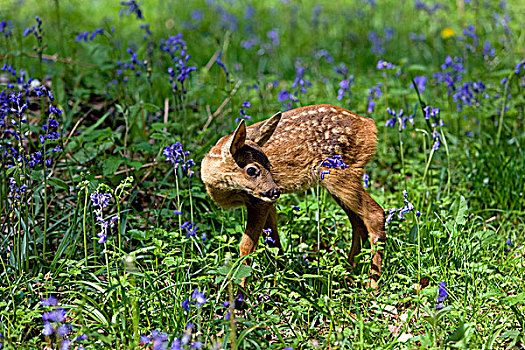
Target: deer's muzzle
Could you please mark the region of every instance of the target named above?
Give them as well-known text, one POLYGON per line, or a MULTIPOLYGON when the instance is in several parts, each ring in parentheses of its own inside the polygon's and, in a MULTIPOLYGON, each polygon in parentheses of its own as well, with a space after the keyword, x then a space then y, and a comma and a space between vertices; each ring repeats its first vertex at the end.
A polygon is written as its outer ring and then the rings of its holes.
POLYGON ((281 193, 279 189, 277 188, 273 188, 265 192, 259 192, 260 196, 268 198, 272 200, 275 200, 279 198, 281 193))

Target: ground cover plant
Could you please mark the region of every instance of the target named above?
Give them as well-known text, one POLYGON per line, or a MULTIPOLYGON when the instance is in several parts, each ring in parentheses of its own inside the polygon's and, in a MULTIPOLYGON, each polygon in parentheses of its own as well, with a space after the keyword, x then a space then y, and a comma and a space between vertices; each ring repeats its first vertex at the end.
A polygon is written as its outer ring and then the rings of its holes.
MULTIPOLYGON (((524 112, 525 60, 524 3, 519 1, 281 1, 32 1, 2 1, 0 21, 0 348, 93 349, 117 348, 156 349, 287 348, 291 349, 446 348, 524 348, 525 298, 525 191, 524 112), (347 264, 352 232, 347 217, 325 192, 315 189, 303 194, 282 196, 277 205, 284 254, 280 257, 264 236, 248 265, 243 265, 237 249, 246 215, 243 210, 225 211, 213 204, 199 178, 200 160, 221 136, 231 133, 241 119, 251 123, 292 108, 329 102, 374 119, 379 131, 378 153, 365 170, 363 182, 371 196, 386 210, 387 230, 383 271, 377 292, 366 289, 371 251, 365 248, 355 270, 347 264), (248 277, 248 292, 244 296, 244 311, 233 308, 241 302, 237 285, 242 277, 248 277)), ((332 175, 326 167, 319 166, 319 180, 332 175)))

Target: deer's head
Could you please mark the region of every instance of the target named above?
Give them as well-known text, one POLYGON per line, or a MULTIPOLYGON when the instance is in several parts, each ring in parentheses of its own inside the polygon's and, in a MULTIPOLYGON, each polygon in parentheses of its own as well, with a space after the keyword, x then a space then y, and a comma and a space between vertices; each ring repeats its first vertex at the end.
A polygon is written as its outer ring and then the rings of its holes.
POLYGON ((279 198, 280 192, 271 175, 271 165, 267 157, 261 148, 274 133, 282 114, 278 113, 264 122, 259 123, 247 129, 243 119, 233 134, 221 138, 204 158, 201 165, 201 177, 210 195, 217 204, 223 207, 231 207, 243 205, 253 197, 266 202, 273 202, 279 198))

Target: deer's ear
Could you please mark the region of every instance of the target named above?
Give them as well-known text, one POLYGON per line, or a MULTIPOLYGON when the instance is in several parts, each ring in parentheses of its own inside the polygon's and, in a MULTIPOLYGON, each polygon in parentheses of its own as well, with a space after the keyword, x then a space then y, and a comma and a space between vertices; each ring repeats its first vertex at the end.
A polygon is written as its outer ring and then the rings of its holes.
POLYGON ((254 131, 253 138, 252 140, 259 146, 261 147, 267 142, 274 132, 281 118, 282 114, 280 111, 273 116, 267 120, 261 125, 258 128, 258 130, 254 131))
POLYGON ((246 138, 246 129, 245 122, 246 121, 242 120, 239 125, 236 129, 233 135, 230 147, 230 152, 232 156, 241 148, 244 146, 246 138))

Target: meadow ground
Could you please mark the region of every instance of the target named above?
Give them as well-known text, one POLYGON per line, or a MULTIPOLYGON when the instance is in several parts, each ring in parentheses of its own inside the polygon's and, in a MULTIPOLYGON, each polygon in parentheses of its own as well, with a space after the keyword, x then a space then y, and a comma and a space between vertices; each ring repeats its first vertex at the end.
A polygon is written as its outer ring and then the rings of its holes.
POLYGON ((11 349, 222 349, 306 349, 523 348, 525 331, 525 150, 524 110, 525 102, 525 4, 521 1, 444 0, 440 1, 211 1, 17 1, 0 2, 0 348, 11 349), (329 102, 374 119, 378 127, 378 153, 366 168, 362 184, 388 215, 384 268, 377 292, 365 289, 372 249, 364 249, 354 270, 347 263, 352 231, 346 215, 324 190, 282 196, 277 205, 284 254, 280 257, 263 236, 250 264, 243 266, 238 247, 245 223, 245 210, 221 210, 210 200, 199 177, 200 160, 221 136, 231 133, 242 118, 249 124, 289 108, 329 102), (244 311, 233 309, 242 276, 249 279, 244 311))

